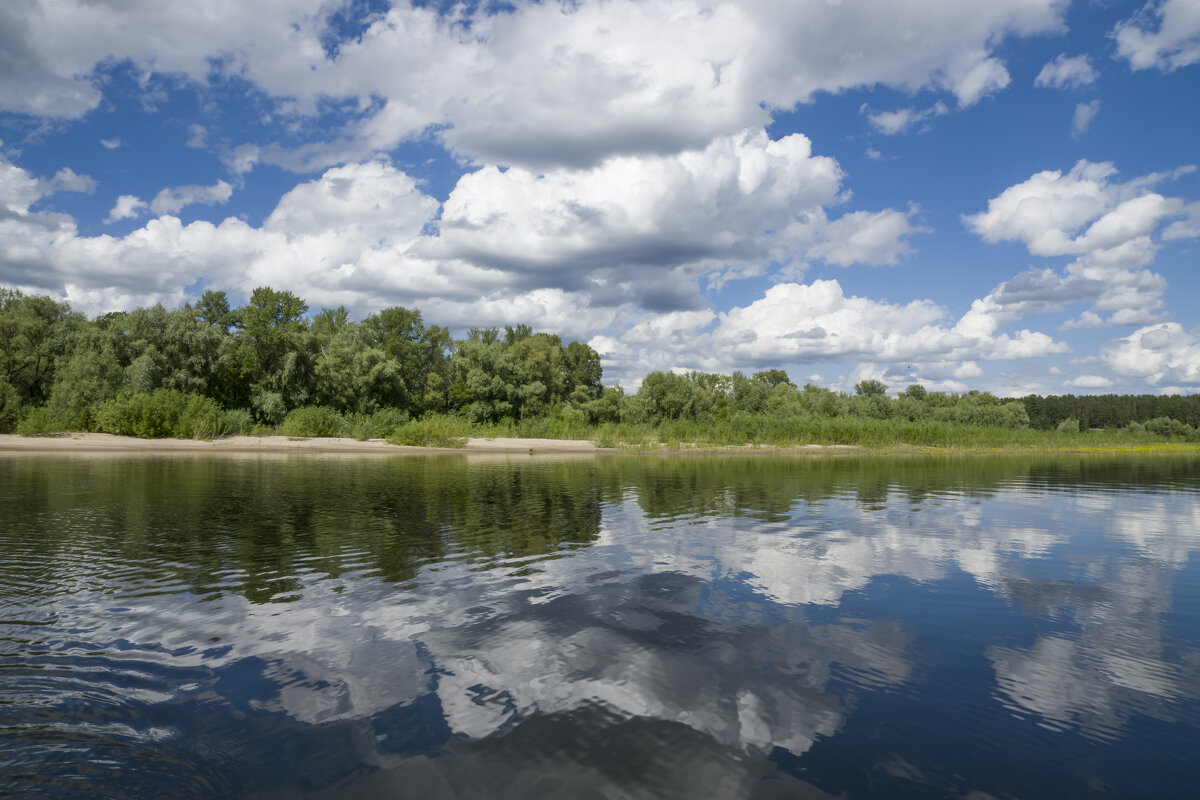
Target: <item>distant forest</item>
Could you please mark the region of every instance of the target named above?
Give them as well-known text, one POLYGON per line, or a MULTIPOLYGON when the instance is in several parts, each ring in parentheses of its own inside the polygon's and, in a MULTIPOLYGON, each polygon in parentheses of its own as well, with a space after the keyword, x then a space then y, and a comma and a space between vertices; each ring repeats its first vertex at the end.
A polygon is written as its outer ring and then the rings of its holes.
POLYGON ((448 426, 490 426, 551 435, 580 434, 604 425, 657 430, 675 423, 672 435, 750 441, 855 440, 885 423, 906 426, 903 439, 945 441, 954 427, 1076 432, 1094 427, 1169 438, 1196 439, 1200 422, 1198 396, 1112 395, 999 398, 987 392, 941 393, 912 384, 893 397, 879 380, 861 381, 850 394, 812 385, 796 386, 781 369, 742 374, 651 372, 634 395, 603 385, 600 357, 589 345, 534 331, 527 325, 471 329, 465 338, 454 339, 447 328, 425 323, 419 311, 393 306, 355 322, 342 307, 311 313, 305 301, 290 292, 255 288, 247 305, 234 309, 224 291, 206 291, 198 302, 170 311, 158 306, 88 318, 61 302, 0 287, 0 431, 31 433, 90 430, 146 436, 200 436, 273 431, 291 435, 354 435, 360 438, 388 437, 419 420, 439 420, 448 426))

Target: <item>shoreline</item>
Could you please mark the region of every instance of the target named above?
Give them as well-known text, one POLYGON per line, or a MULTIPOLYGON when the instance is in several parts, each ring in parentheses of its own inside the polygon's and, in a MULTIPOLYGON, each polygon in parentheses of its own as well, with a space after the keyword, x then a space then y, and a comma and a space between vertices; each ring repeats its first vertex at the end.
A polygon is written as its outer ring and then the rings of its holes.
POLYGON ((15 434, 0 434, 0 455, 86 454, 91 455, 288 455, 339 455, 386 456, 442 454, 468 454, 525 455, 554 454, 570 455, 617 452, 612 449, 598 447, 591 441, 505 438, 472 438, 463 448, 450 448, 392 445, 381 439, 361 441, 350 438, 319 437, 297 438, 282 436, 236 436, 207 440, 163 438, 148 439, 100 433, 65 433, 45 436, 23 436, 15 434))
POLYGON ((106 456, 203 455, 250 457, 255 456, 375 457, 438 455, 463 455, 475 458, 546 457, 576 458, 597 455, 714 456, 887 456, 932 457, 1039 454, 1082 455, 1190 455, 1200 457, 1200 444, 1117 445, 1050 447, 933 447, 903 444, 884 447, 832 444, 777 446, 758 444, 724 446, 638 447, 599 447, 593 441, 502 437, 468 439, 466 446, 458 448, 393 445, 381 439, 363 440, 329 437, 237 436, 206 440, 162 438, 149 439, 88 432, 32 436, 0 433, 0 457, 51 455, 106 456))
POLYGON ((471 457, 583 457, 595 455, 664 455, 687 456, 718 455, 836 455, 866 454, 867 448, 850 445, 799 445, 787 447, 760 445, 667 448, 629 447, 601 447, 589 440, 570 440, 508 437, 471 437, 465 446, 459 448, 393 445, 382 439, 360 440, 330 437, 236 436, 207 440, 164 438, 149 439, 92 432, 31 436, 0 434, 0 457, 51 455, 113 456, 198 455, 233 456, 270 456, 381 457, 435 455, 465 455, 471 457))

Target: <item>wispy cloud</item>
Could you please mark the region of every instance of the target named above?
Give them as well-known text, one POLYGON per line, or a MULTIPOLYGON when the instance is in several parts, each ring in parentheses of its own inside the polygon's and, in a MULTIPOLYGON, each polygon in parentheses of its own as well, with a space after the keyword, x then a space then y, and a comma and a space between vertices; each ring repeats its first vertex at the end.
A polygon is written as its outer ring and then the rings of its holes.
POLYGON ((932 119, 948 113, 948 108, 943 102, 939 101, 927 109, 906 108, 890 111, 873 112, 864 104, 860 109, 860 113, 864 113, 875 130, 885 135, 893 135, 914 129, 932 119))
POLYGON ((1085 55, 1069 57, 1065 53, 1058 56, 1043 67, 1035 79, 1034 85, 1040 87, 1063 89, 1079 88, 1093 83, 1098 79, 1099 74, 1092 65, 1089 57, 1085 55))
POLYGON ((232 195, 232 186, 226 181, 220 180, 212 186, 189 185, 162 189, 150 203, 150 210, 157 215, 178 213, 184 207, 195 204, 210 205, 222 204, 228 201, 232 195))
POLYGON ((1071 132, 1073 137, 1078 138, 1085 133, 1100 110, 1100 100, 1096 99, 1086 103, 1080 103, 1076 105, 1072 122, 1071 132))

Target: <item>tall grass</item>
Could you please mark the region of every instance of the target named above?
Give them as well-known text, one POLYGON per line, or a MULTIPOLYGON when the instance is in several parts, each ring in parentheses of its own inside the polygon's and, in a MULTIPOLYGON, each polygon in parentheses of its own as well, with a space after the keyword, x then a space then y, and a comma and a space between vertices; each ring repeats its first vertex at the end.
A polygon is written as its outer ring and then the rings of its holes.
POLYGON ((336 409, 318 406, 305 406, 290 411, 279 426, 278 431, 281 435, 292 437, 341 437, 350 434, 351 425, 336 409))
POLYGON ((25 415, 15 426, 15 432, 25 436, 46 436, 70 431, 74 429, 72 422, 64 412, 42 406, 30 408, 25 415))
POLYGON ((390 408, 377 410, 374 414, 354 414, 349 417, 350 427, 350 435, 360 441, 385 438, 402 425, 410 421, 410 416, 405 410, 390 408))
POLYGON ((248 415, 225 411, 209 397, 172 390, 160 389, 150 393, 123 394, 103 402, 95 409, 93 427, 100 432, 145 438, 162 438, 166 437, 208 439, 232 433, 239 433, 249 420, 248 415))
MULTIPOLYGON (((383 438, 393 444, 438 447, 463 447, 469 437, 506 437, 589 440, 601 447, 634 450, 759 447, 784 448, 808 445, 848 445, 871 449, 926 448, 956 450, 1030 449, 1036 450, 1145 449, 1197 439, 1196 430, 1166 418, 1117 430, 1090 431, 1068 426, 1046 431, 1010 426, 1003 427, 935 419, 878 418, 846 414, 797 413, 793 414, 734 412, 697 420, 588 423, 583 414, 560 408, 548 416, 477 424, 454 415, 429 415, 415 420, 400 409, 384 409, 371 414, 342 414, 328 407, 303 407, 290 411, 277 430, 255 426, 247 409, 224 410, 205 397, 165 389, 146 394, 122 394, 97 406, 92 414, 94 430, 143 437, 211 438, 231 434, 353 437, 360 440, 383 438)), ((72 422, 48 407, 29 408, 15 430, 26 435, 44 435, 72 430, 72 422)))
POLYGON ((600 446, 623 449, 674 449, 751 446, 784 448, 807 445, 846 445, 885 450, 902 447, 968 449, 1063 449, 1136 446, 1168 443, 1177 439, 1143 430, 1119 430, 1070 432, 976 425, 936 420, 875 419, 866 417, 810 415, 784 417, 761 414, 735 414, 707 421, 679 420, 658 423, 604 423, 596 425, 550 418, 461 426, 460 436, 512 436, 557 439, 586 439, 600 446))
POLYGON ((401 425, 385 438, 389 443, 399 445, 434 447, 459 448, 466 446, 468 436, 472 435, 470 423, 460 418, 442 415, 428 415, 418 420, 412 420, 401 425))

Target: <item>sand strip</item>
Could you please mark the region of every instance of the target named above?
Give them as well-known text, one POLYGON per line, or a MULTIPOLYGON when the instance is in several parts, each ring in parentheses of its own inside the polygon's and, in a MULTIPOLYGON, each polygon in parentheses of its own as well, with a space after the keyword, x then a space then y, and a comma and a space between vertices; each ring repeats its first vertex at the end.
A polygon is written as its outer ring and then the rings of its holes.
POLYGON ((75 433, 46 436, 0 435, 0 454, 9 455, 32 454, 254 454, 409 455, 437 453, 540 454, 577 454, 609 452, 590 441, 510 438, 470 438, 465 448, 433 448, 391 445, 380 439, 363 441, 347 438, 320 437, 297 439, 280 436, 257 437, 247 436, 227 437, 210 441, 177 439, 144 439, 97 433, 75 433))

